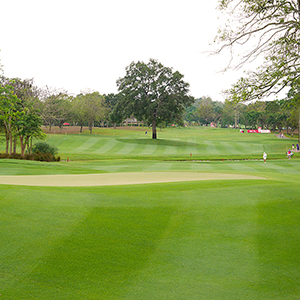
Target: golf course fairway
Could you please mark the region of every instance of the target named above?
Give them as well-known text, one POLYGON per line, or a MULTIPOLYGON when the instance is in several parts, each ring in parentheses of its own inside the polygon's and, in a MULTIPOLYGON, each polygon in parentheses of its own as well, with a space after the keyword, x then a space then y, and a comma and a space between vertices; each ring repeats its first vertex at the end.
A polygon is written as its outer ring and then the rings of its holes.
POLYGON ((286 148, 296 140, 279 139, 274 135, 243 135, 233 130, 201 128, 184 128, 180 129, 165 129, 158 133, 162 140, 154 141, 136 136, 144 132, 121 130, 101 130, 95 135, 49 135, 47 140, 59 148, 62 161, 52 163, 9 159, 0 159, 0 299, 11 300, 185 300, 296 300, 300 299, 300 153, 295 153, 292 159, 288 160, 285 155, 286 148), (262 158, 263 150, 269 155, 265 164, 262 158))

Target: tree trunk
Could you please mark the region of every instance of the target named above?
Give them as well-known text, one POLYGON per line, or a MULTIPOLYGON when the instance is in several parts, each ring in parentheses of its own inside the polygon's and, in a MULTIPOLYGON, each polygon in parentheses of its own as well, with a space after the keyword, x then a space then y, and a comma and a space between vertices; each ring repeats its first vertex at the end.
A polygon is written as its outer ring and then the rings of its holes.
POLYGON ((12 123, 12 118, 10 115, 8 122, 4 122, 6 123, 5 125, 8 136, 9 142, 9 152, 10 156, 12 154, 13 144, 12 132, 12 128, 11 121, 12 123))
POLYGON ((13 153, 16 154, 17 140, 16 136, 15 138, 14 136, 13 147, 13 153))
MULTIPOLYGON (((299 109, 299 120, 298 133, 298 141, 300 144, 300 107, 299 109)), ((300 3, 300 0, 299 1, 300 3)), ((300 4, 299 3, 299 5, 300 5, 300 4)))
POLYGON ((89 122, 89 129, 91 135, 92 133, 92 128, 93 122, 89 122))
POLYGON ((22 136, 20 136, 20 140, 21 152, 21 156, 24 157, 25 149, 26 144, 24 143, 23 142, 24 137, 22 136))
POLYGON ((11 155, 12 154, 13 142, 11 130, 9 132, 9 154, 11 155))
POLYGON ((152 124, 152 139, 157 139, 157 135, 156 124, 156 120, 154 117, 152 124))
POLYGON ((32 138, 31 136, 30 143, 29 154, 32 154, 32 148, 33 144, 32 146, 33 143, 32 138))
POLYGON ((80 131, 78 132, 82 133, 83 129, 83 121, 79 121, 78 123, 80 126, 80 131))
POLYGON ((5 149, 6 154, 8 154, 9 148, 9 136, 7 131, 5 131, 6 141, 6 151, 5 149))
POLYGON ((21 152, 21 156, 24 157, 25 155, 25 151, 27 143, 28 143, 29 137, 26 138, 24 142, 24 137, 22 136, 20 136, 21 152))
POLYGON ((238 113, 235 109, 235 123, 234 128, 237 128, 238 120, 238 113))

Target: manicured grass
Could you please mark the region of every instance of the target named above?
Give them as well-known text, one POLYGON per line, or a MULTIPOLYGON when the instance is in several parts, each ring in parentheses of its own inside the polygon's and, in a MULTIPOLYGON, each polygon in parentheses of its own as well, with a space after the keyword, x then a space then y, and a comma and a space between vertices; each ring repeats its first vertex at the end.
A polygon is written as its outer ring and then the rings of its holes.
POLYGON ((144 133, 104 130, 95 135, 53 135, 47 140, 58 146, 64 158, 70 156, 71 160, 54 163, 8 160, 0 160, 0 175, 88 174, 95 173, 113 173, 142 172, 185 171, 253 175, 262 177, 267 180, 225 180, 94 187, 37 187, 0 185, 0 294, 3 299, 28 299, 32 300, 55 299, 246 299, 280 300, 285 299, 298 299, 300 294, 300 184, 300 159, 287 160, 282 152, 293 141, 278 139, 271 135, 242 135, 235 131, 180 128, 160 131, 158 141, 153 141, 148 137, 135 135, 144 133), (181 161, 189 153, 190 149, 199 150, 198 160, 181 161), (238 161, 234 159, 240 156, 245 158, 247 153, 260 160, 238 161), (203 157, 220 159, 227 152, 228 161, 203 161, 203 157), (266 165, 262 160, 262 149, 268 149, 268 160, 266 165), (153 154, 144 154, 151 149, 153 154), (76 156, 82 159, 75 161, 76 156))
MULTIPOLYGON (((54 134, 48 135, 47 142, 58 147, 60 156, 64 160, 92 160, 107 159, 172 160, 198 160, 247 159, 256 159, 261 158, 264 151, 268 152, 268 159, 273 159, 284 158, 287 151, 292 145, 297 143, 297 139, 278 139, 275 135, 269 134, 240 134, 239 130, 231 129, 197 127, 195 128, 168 128, 158 131, 158 140, 151 139, 151 134, 145 136, 143 128, 136 128, 135 130, 115 129, 106 128, 104 129, 94 129, 94 134, 85 133, 83 134, 54 134)), ((293 157, 299 157, 298 153, 293 157)), ((4 151, 4 146, 2 143, 2 148, 4 151)))
POLYGON ((300 258, 299 254, 300 240, 299 236, 300 214, 299 187, 296 176, 290 174, 290 181, 286 177, 263 181, 223 181, 159 184, 117 187, 63 188, 21 187, 1 186, 1 251, 1 294, 4 299, 200 299, 297 299, 300 292, 299 278, 300 258))
POLYGON ((50 163, 42 162, 2 159, 0 162, 0 175, 44 175, 67 174, 81 174, 104 173, 148 172, 179 171, 212 172, 231 174, 229 173, 263 176, 265 174, 270 178, 278 178, 278 176, 283 176, 300 175, 300 161, 296 159, 289 160, 285 159, 281 160, 271 160, 264 164, 262 160, 244 161, 238 161, 234 160, 230 161, 181 161, 139 160, 110 160, 88 161, 75 161, 50 163))

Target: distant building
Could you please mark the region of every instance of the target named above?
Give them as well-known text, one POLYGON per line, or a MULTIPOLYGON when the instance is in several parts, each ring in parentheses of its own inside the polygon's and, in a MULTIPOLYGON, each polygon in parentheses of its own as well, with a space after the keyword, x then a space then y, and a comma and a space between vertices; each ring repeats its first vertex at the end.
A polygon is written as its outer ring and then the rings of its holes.
POLYGON ((132 124, 138 124, 137 119, 133 117, 132 118, 128 118, 124 121, 125 125, 132 124))
POLYGON ((134 125, 141 126, 139 125, 144 123, 139 121, 135 118, 133 117, 129 118, 126 118, 128 119, 124 120, 123 124, 126 126, 131 125, 131 126, 134 125))

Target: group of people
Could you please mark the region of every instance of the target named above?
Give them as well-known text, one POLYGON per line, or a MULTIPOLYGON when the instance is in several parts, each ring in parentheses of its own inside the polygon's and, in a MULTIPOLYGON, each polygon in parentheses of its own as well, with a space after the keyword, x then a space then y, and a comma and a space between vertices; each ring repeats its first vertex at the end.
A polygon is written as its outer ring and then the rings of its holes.
MULTIPOLYGON (((287 158, 290 159, 291 159, 292 155, 293 157, 293 152, 289 149, 286 154, 287 154, 287 158)), ((295 150, 295 146, 293 143, 292 146, 292 150, 295 151, 293 150, 299 151, 299 143, 296 144, 296 149, 295 150)), ((267 155, 266 151, 265 153, 264 151, 263 156, 264 163, 266 163, 267 155)))
POLYGON ((297 151, 299 151, 299 143, 297 143, 296 148, 295 150, 295 146, 293 143, 292 145, 292 151, 290 150, 290 148, 287 152, 287 158, 290 159, 291 159, 292 155, 293 157, 293 153, 294 152, 291 152, 296 150, 297 151))

